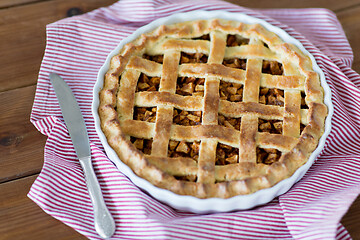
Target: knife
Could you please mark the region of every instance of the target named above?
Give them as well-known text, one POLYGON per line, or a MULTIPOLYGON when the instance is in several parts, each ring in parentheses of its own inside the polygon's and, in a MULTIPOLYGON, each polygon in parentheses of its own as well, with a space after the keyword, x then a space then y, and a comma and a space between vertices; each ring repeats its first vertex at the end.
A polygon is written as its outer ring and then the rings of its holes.
POLYGON ((55 91, 57 98, 58 99, 65 123, 67 127, 72 141, 81 166, 83 170, 89 194, 93 205, 95 228, 97 232, 101 237, 106 239, 111 237, 115 231, 115 224, 114 220, 106 206, 102 195, 100 186, 97 180, 91 161, 91 153, 88 135, 85 123, 79 107, 75 98, 71 90, 64 80, 56 73, 50 73, 49 77, 55 91))

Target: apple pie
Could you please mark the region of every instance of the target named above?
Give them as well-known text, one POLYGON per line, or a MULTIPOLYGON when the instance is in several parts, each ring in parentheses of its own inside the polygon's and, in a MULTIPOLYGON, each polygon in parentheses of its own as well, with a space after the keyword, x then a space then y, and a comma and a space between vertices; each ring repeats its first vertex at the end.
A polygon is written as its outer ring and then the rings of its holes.
POLYGON ((110 66, 104 77, 104 84, 99 96, 100 100, 99 113, 102 129, 110 146, 114 149, 121 161, 130 167, 135 174, 156 186, 181 195, 190 195, 199 198, 227 198, 239 195, 250 194, 262 189, 272 187, 280 181, 289 177, 306 162, 316 148, 324 130, 324 125, 328 110, 324 102, 323 90, 318 73, 313 70, 312 60, 294 45, 285 42, 274 33, 257 24, 248 24, 230 20, 212 19, 185 22, 159 27, 124 45, 120 52, 111 59, 110 66))

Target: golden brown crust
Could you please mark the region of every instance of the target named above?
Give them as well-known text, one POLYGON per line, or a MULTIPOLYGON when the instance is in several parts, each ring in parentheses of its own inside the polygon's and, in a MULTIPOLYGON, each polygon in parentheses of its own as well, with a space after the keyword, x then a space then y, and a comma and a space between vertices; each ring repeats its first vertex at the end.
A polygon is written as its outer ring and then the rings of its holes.
POLYGON ((125 45, 118 55, 112 58, 109 69, 105 76, 104 85, 99 95, 100 99, 99 113, 102 129, 110 146, 115 150, 121 160, 132 169, 134 173, 155 185, 183 195, 190 195, 200 198, 208 198, 212 197, 227 198, 237 195, 249 194, 272 186, 291 175, 308 160, 310 154, 314 151, 323 132, 327 109, 323 102, 323 93, 318 74, 314 71, 310 59, 293 45, 284 42, 276 35, 257 24, 250 25, 233 21, 215 19, 180 23, 168 26, 162 26, 125 45), (190 142, 201 141, 197 160, 182 157, 168 158, 168 144, 170 140, 190 142), (177 77, 205 78, 204 96, 183 96, 176 94, 177 77), (174 108, 190 111, 202 111, 202 125, 186 126, 174 124, 172 118, 174 108), (222 166, 215 164, 216 153, 218 142, 239 149, 238 162, 222 166), (242 101, 236 102, 220 99, 219 88, 220 80, 244 86, 242 101), (259 87, 283 89, 284 106, 266 105, 259 102, 259 87), (282 153, 280 159, 270 164, 257 163, 257 148, 274 148, 282 153), (157 91, 135 91, 140 74, 161 78, 157 91), (133 120, 134 106, 145 107, 156 107, 156 122, 133 120), (282 134, 259 132, 258 123, 259 118, 269 120, 282 120, 282 134), (260 72, 263 60, 282 62, 283 75, 274 75, 260 72), (207 62, 180 64, 181 51, 192 53, 202 53, 208 56, 207 62), (152 139, 151 154, 145 154, 138 150, 130 141, 130 136, 145 139, 152 139), (231 118, 242 118, 239 129, 218 125, 220 115, 231 118), (247 59, 246 69, 227 67, 222 64, 224 59, 236 58, 247 59), (226 46, 228 34, 238 35, 249 40, 249 44, 237 46, 226 46), (163 62, 159 63, 142 58, 143 54, 154 55, 163 55, 163 62), (305 92, 306 109, 301 109, 301 91, 305 92), (180 175, 197 180, 189 181, 175 178, 180 175), (196 38, 209 34, 210 41, 196 38), (301 124, 307 126, 301 130, 301 124))

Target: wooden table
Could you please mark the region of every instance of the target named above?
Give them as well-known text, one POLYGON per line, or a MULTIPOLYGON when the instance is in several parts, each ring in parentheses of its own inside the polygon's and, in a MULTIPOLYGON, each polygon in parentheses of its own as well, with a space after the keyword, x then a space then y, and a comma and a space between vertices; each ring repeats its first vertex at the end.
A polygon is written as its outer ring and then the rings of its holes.
MULTIPOLYGON (((45 213, 34 203, 26 197, 31 185, 38 175, 42 167, 43 161, 43 153, 46 137, 40 134, 29 121, 30 113, 33 101, 38 73, 45 47, 45 25, 68 16, 89 11, 104 6, 112 4, 116 0, 1 0, 0 5, 0 70, 0 160, 0 239, 86 239, 78 233, 45 213)), ((231 0, 229 1, 243 6, 256 8, 294 8, 317 7, 329 8, 336 13, 355 53, 354 70, 360 73, 360 0, 304 0, 300 1, 284 0, 273 1, 263 0, 231 0)), ((355 240, 360 238, 360 198, 358 198, 341 221, 355 240)))

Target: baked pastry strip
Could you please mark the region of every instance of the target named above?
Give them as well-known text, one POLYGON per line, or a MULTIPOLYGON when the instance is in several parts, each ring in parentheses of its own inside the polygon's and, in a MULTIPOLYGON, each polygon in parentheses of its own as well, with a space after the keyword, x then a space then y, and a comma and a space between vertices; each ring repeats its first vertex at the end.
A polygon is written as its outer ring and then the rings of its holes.
POLYGON ((140 72, 136 70, 131 69, 125 70, 121 77, 123 81, 120 81, 119 88, 117 95, 117 103, 116 107, 119 114, 119 120, 130 119, 134 118, 133 117, 134 105, 135 93, 138 79, 140 75, 140 72))
MULTIPOLYGON (((210 183, 215 183, 215 166, 216 152, 218 141, 216 138, 209 138, 207 139, 202 139, 200 146, 200 151, 198 161, 198 165, 197 182, 210 183)), ((204 105, 203 110, 202 125, 218 125, 219 94, 219 79, 209 76, 205 78, 204 89, 204 105)), ((220 32, 214 32, 210 34, 211 45, 210 46, 210 51, 208 59, 208 64, 216 63, 221 64, 223 60, 225 51, 226 43, 226 35, 220 32)))
MULTIPOLYGON (((242 117, 240 131, 239 162, 245 162, 256 163, 257 158, 256 155, 256 148, 257 146, 256 139, 258 128, 258 117, 254 114, 249 114, 242 117)), ((256 58, 248 58, 246 66, 246 73, 244 86, 243 97, 243 102, 248 102, 257 103, 259 100, 259 92, 261 75, 262 63, 262 59, 256 58)), ((252 39, 248 43, 254 47, 258 46, 258 42, 252 39)))
POLYGON ((300 135, 300 126, 301 118, 300 113, 301 95, 300 91, 293 90, 289 90, 284 92, 285 106, 285 110, 283 124, 283 135, 288 136, 297 137, 297 139, 300 135))
MULTIPOLYGON (((159 104, 157 108, 156 120, 155 125, 155 134, 153 138, 151 155, 163 157, 167 157, 168 153, 168 146, 170 135, 171 127, 172 125, 173 107, 159 104)), ((175 93, 176 87, 177 76, 178 66, 180 55, 178 52, 168 51, 164 53, 162 72, 160 81, 159 92, 167 92, 172 94, 175 93)))

